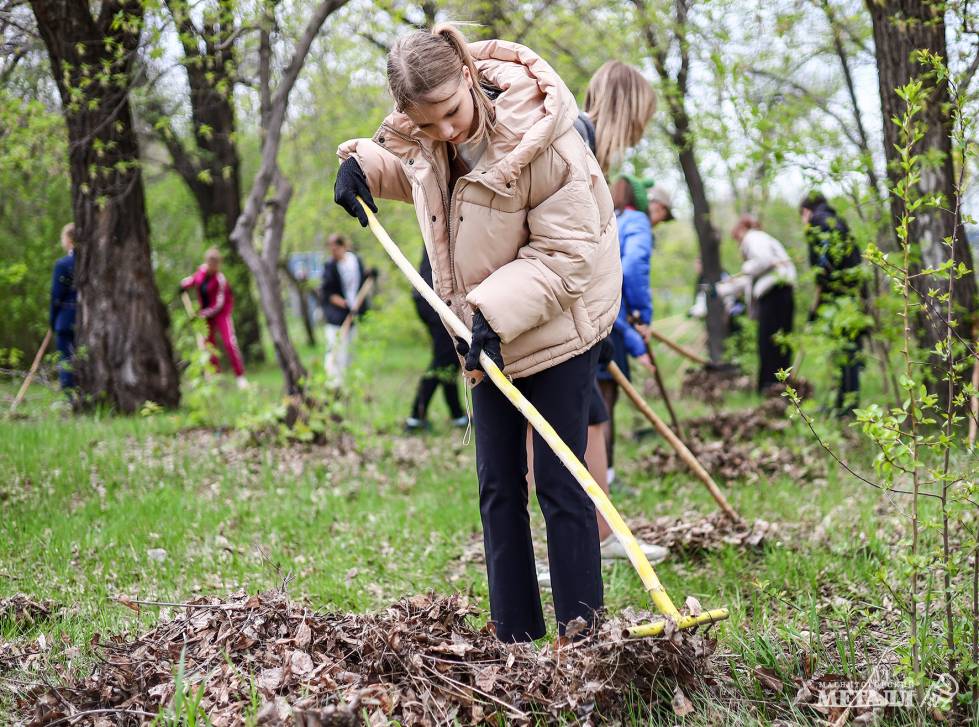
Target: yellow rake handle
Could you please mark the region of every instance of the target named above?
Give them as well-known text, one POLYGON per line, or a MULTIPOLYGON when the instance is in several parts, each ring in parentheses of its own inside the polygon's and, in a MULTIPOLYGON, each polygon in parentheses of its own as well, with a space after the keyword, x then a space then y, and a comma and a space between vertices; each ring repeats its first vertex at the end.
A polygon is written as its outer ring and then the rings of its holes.
MULTIPOLYGON (((622 545, 659 612, 679 624, 685 620, 670 599, 632 533, 611 502, 592 477, 583 463, 578 459, 553 428, 485 353, 480 354, 480 363, 491 380, 527 419, 581 485, 622 545)), ((465 325, 424 281, 383 228, 369 208, 360 200, 367 216, 370 228, 391 258, 413 286, 438 313, 454 334, 469 342, 472 335, 465 325)))

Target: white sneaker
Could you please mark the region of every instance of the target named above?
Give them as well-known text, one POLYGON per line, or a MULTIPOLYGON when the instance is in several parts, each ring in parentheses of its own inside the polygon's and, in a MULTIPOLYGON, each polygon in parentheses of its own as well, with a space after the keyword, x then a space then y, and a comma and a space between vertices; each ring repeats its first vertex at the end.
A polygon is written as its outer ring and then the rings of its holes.
MULTIPOLYGON (((606 560, 629 559, 625 549, 614 535, 610 535, 600 544, 601 559, 606 560)), ((669 554, 669 550, 665 547, 654 544, 639 541, 640 548, 651 564, 656 564, 665 560, 669 554)))
POLYGON ((551 583, 550 574, 548 570, 538 572, 537 576, 539 588, 549 590, 551 589, 551 583))
POLYGON ((537 572, 537 576, 539 588, 549 590, 551 589, 551 581, 549 569, 547 563, 543 561, 536 561, 535 565, 537 572))
POLYGON ((249 386, 249 381, 243 376, 241 376, 236 379, 238 390, 246 390, 249 386))

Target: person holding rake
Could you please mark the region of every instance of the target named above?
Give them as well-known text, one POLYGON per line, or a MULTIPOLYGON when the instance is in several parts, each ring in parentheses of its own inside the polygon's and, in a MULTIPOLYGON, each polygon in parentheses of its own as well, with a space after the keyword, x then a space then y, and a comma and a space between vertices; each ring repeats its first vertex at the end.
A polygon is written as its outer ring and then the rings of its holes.
MULTIPOLYGON (((455 26, 444 24, 399 38, 388 55, 387 76, 396 107, 372 138, 342 143, 334 199, 365 226, 368 222, 358 197, 376 212, 375 196, 414 204, 432 266, 434 290, 472 329, 472 342, 465 354, 466 373, 474 384, 482 377, 477 357, 484 351, 553 425, 578 458, 583 457, 599 342, 608 335, 618 311, 621 283, 616 226, 609 192, 599 165, 574 127, 578 112, 574 96, 549 64, 525 46, 496 39, 469 44, 455 26)), ((500 391, 486 383, 473 388, 476 462, 493 628, 502 641, 524 641, 542 637, 546 631, 536 575, 529 518, 524 419, 500 391)), ((553 595, 559 633, 579 616, 592 624, 604 603, 595 507, 571 474, 535 432, 534 465, 537 495, 546 523, 553 595)))

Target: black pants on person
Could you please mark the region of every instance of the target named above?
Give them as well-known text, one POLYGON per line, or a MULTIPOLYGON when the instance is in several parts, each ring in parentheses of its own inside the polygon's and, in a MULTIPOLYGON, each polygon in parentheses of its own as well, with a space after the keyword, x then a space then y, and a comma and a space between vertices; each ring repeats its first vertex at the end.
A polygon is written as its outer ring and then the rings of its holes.
POLYGON ((777 382, 776 374, 779 369, 788 369, 791 365, 792 351, 787 345, 778 343, 774 340, 777 334, 791 332, 793 328, 794 304, 793 287, 786 285, 777 285, 756 301, 758 328, 758 339, 757 343, 759 356, 758 390, 762 391, 766 387, 777 382))
POLYGON ((840 414, 852 414, 853 410, 859 405, 859 394, 860 388, 859 377, 864 365, 862 351, 864 334, 859 334, 855 340, 846 340, 837 355, 841 363, 839 373, 839 383, 836 402, 836 411, 840 414))
MULTIPOLYGON (((499 639, 508 642, 541 638, 546 632, 538 585, 529 519, 526 450, 526 419, 489 380, 485 380, 473 389, 477 471, 492 620, 499 639)), ((579 484, 535 431, 533 436, 535 489, 546 524, 551 584, 559 632, 563 634, 565 625, 579 616, 592 624, 597 610, 603 606, 603 591, 597 523, 594 506, 579 484)), ((583 459, 587 438, 588 412, 598 354, 597 347, 544 371, 514 381, 516 386, 537 408, 579 459, 583 459)))
POLYGON ((429 313, 418 306, 420 316, 427 327, 432 340, 432 360, 427 371, 420 380, 416 396, 411 409, 411 416, 423 420, 427 418, 428 407, 437 389, 441 384, 447 406, 453 419, 461 418, 465 413, 460 404, 458 392, 459 362, 454 343, 441 321, 433 311, 429 313))

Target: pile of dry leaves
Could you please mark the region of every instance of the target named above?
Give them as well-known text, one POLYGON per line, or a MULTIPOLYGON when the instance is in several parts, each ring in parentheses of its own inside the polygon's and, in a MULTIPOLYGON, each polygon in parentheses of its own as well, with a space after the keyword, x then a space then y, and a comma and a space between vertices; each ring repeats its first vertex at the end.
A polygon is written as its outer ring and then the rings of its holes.
POLYGON ((729 545, 747 549, 758 548, 775 538, 779 530, 775 524, 759 519, 753 522, 735 523, 721 512, 716 512, 706 517, 693 513, 686 513, 681 517, 663 516, 651 520, 643 519, 631 520, 629 525, 638 540, 667 547, 673 556, 682 555, 694 555, 709 551, 717 550, 729 545))
POLYGON ((50 600, 38 600, 24 594, 16 594, 8 597, 0 598, 0 626, 11 631, 22 631, 30 628, 57 615, 61 609, 50 600))
MULTIPOLYGON (((690 448, 704 467, 715 479, 728 481, 741 480, 751 483, 781 475, 803 478, 813 474, 812 469, 815 463, 786 448, 773 443, 757 444, 720 440, 707 443, 695 442, 690 444, 690 448)), ((673 450, 657 449, 643 459, 640 465, 647 471, 661 474, 688 471, 688 467, 673 450)))
MULTIPOLYGON (((573 645, 509 645, 499 642, 489 629, 470 625, 477 612, 463 596, 421 595, 407 598, 376 614, 317 613, 276 591, 252 596, 238 592, 225 601, 204 598, 182 606, 174 617, 134 640, 120 636, 96 642, 97 663, 91 674, 56 687, 39 687, 21 697, 19 707, 30 712, 27 724, 41 726, 92 710, 103 710, 85 717, 89 724, 138 724, 174 704, 175 674, 182 663, 184 692, 202 696, 199 705, 216 727, 242 723, 251 715, 260 724, 332 725, 387 724, 390 719, 410 725, 471 724, 486 721, 524 724, 560 716, 581 721, 617 718, 628 708, 627 700, 637 695, 652 700, 664 693, 678 715, 693 709, 684 692, 702 683, 715 642, 704 633, 674 632, 658 639, 624 640, 621 635, 625 620, 611 620, 573 645)), ((629 614, 632 624, 641 615, 629 614)))
MULTIPOLYGON (((778 434, 791 426, 786 413, 788 404, 783 398, 771 397, 753 409, 728 412, 718 412, 711 416, 687 420, 684 424, 685 442, 706 470, 717 480, 744 480, 750 483, 781 475, 788 475, 799 479, 821 474, 821 460, 809 457, 775 438, 767 438, 762 441, 754 440, 758 434, 778 434)), ((646 471, 660 474, 687 471, 687 466, 671 448, 659 447, 640 461, 640 466, 646 471)))
POLYGON ((680 395, 685 398, 695 399, 711 405, 716 405, 722 402, 726 394, 733 392, 749 392, 753 390, 755 385, 753 378, 738 367, 732 366, 721 368, 689 368, 685 371, 681 386, 680 395))

